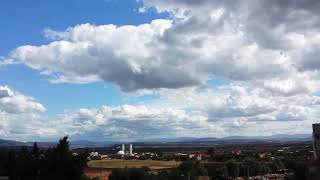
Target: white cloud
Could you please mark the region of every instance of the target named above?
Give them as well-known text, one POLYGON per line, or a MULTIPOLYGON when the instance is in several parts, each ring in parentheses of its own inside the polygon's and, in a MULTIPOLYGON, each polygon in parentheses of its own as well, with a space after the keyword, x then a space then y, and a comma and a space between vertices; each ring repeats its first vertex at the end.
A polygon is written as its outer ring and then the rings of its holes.
MULTIPOLYGON (((53 131, 54 127, 47 127, 48 124, 39 113, 46 111, 46 108, 41 104, 37 102, 31 97, 26 96, 18 92, 13 90, 7 86, 0 86, 0 134, 1 138, 11 139, 18 140, 31 140, 38 139, 38 136, 42 133, 38 133, 46 129, 51 128, 53 131)), ((46 138, 50 138, 50 134, 48 130, 48 133, 42 135, 46 136, 46 138)))
POLYGON ((197 76, 185 71, 183 65, 178 65, 173 66, 172 62, 162 60, 162 57, 158 57, 156 52, 161 45, 157 43, 166 29, 170 28, 171 24, 171 20, 155 20, 148 24, 144 24, 137 26, 125 26, 117 27, 113 25, 93 26, 95 25, 85 24, 70 28, 63 32, 57 32, 50 30, 46 30, 46 36, 56 40, 47 45, 39 46, 22 46, 16 49, 12 54, 12 58, 20 61, 32 68, 41 71, 42 73, 51 77, 51 81, 57 83, 65 82, 80 83, 85 83, 103 80, 113 82, 118 85, 125 91, 130 91, 143 88, 160 88, 164 87, 173 88, 177 87, 195 85, 200 83, 197 76))
MULTIPOLYGON (((276 134, 283 133, 290 131, 291 126, 286 125, 286 123, 293 125, 304 123, 307 125, 296 129, 297 132, 304 133, 309 133, 311 124, 318 121, 317 120, 319 116, 317 110, 319 106, 319 96, 307 94, 298 94, 287 96, 283 96, 282 94, 271 92, 263 88, 256 88, 246 84, 233 84, 225 86, 221 86, 217 88, 211 89, 186 88, 179 90, 166 90, 160 91, 161 101, 155 104, 159 106, 173 106, 194 111, 197 111, 207 117, 209 124, 219 125, 221 127, 226 131, 228 135, 246 135, 247 131, 253 135, 260 134, 253 129, 253 124, 261 124, 259 125, 274 123, 274 126, 270 126, 269 132, 273 131, 276 126, 282 126, 282 130, 275 132, 276 134)), ((267 130, 268 126, 265 127, 267 130)))
POLYGON ((279 96, 263 89, 249 88, 242 85, 232 85, 211 89, 185 88, 178 90, 170 90, 166 89, 156 92, 161 98, 145 105, 124 105, 112 107, 108 106, 103 106, 99 108, 72 110, 67 111, 57 116, 54 126, 58 127, 60 134, 69 134, 73 138, 79 139, 84 138, 96 138, 124 140, 134 140, 148 138, 187 136, 206 137, 217 137, 237 135, 266 135, 288 133, 309 133, 311 124, 317 121, 317 111, 319 104, 319 97, 309 95, 283 96, 279 96), (257 131, 257 128, 264 129, 264 133, 257 131), (293 132, 291 128, 295 128, 293 132))
MULTIPOLYGON (((271 89, 275 90, 274 84, 285 82, 289 83, 290 89, 277 89, 288 95, 297 92, 297 88, 301 88, 301 84, 295 84, 299 87, 291 87, 296 83, 291 83, 295 76, 306 75, 305 69, 314 71, 319 69, 317 61, 319 42, 319 23, 320 18, 319 14, 316 10, 320 5, 318 1, 311 0, 305 1, 291 1, 287 0, 283 1, 266 0, 258 1, 226 1, 204 0, 198 1, 180 0, 166 1, 144 0, 146 7, 155 7, 160 11, 168 11, 175 15, 180 17, 181 11, 188 12, 186 17, 182 21, 178 19, 175 25, 166 31, 166 35, 171 42, 180 42, 185 48, 187 52, 191 52, 188 47, 189 43, 186 39, 190 39, 201 36, 205 37, 201 42, 202 48, 199 54, 200 63, 207 65, 204 69, 208 73, 226 77, 231 79, 247 81, 256 80, 270 81, 271 78, 273 82, 271 89)), ((304 77, 311 81, 319 80, 316 76, 304 77)), ((197 68, 202 67, 199 64, 197 68)))
POLYGON ((17 92, 12 91, 9 87, 5 86, 0 86, 0 111, 10 113, 16 114, 23 113, 38 112, 42 112, 46 110, 44 106, 41 104, 37 102, 35 102, 33 98, 25 96, 17 92))
POLYGON ((60 128, 68 132, 71 137, 78 138, 83 137, 92 138, 101 136, 109 139, 118 137, 119 136, 128 140, 135 140, 154 137, 164 137, 177 136, 176 128, 183 128, 189 130, 195 129, 214 130, 216 131, 212 133, 218 136, 223 131, 220 127, 212 124, 208 124, 206 116, 193 112, 186 112, 185 110, 174 108, 163 108, 140 105, 124 105, 115 107, 103 106, 97 109, 84 109, 68 111, 58 116, 59 121, 64 125, 60 128))
POLYGON ((6 114, 4 112, 0 112, 0 133, 1 137, 7 137, 9 135, 8 128, 8 120, 6 114))
POLYGON ((64 135, 69 135, 72 139, 107 140, 142 140, 148 138, 175 137, 184 136, 207 137, 217 137, 237 135, 266 135, 285 133, 309 133, 311 123, 316 122, 320 114, 317 110, 319 106, 320 98, 316 96, 308 95, 280 96, 260 88, 254 88, 241 84, 231 84, 213 89, 201 88, 185 88, 177 90, 165 89, 156 92, 161 98, 146 104, 111 106, 102 106, 98 108, 87 109, 87 108, 68 110, 62 113, 52 117, 47 117, 34 111, 26 113, 11 113, 3 111, 0 115, 1 122, 0 133, 5 138, 24 140, 47 140, 58 138, 64 135), (256 128, 264 129, 264 134, 256 130, 256 128), (294 127, 294 132, 289 130, 294 127))

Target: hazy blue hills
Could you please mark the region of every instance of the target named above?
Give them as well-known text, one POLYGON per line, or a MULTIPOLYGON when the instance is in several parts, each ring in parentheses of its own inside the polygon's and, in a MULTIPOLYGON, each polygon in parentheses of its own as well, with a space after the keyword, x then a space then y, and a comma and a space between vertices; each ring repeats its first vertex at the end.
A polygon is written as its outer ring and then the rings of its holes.
POLYGON ((250 141, 259 140, 266 140, 270 141, 274 140, 275 141, 307 141, 312 140, 312 138, 310 134, 296 134, 292 135, 282 134, 277 134, 279 135, 265 136, 232 136, 221 138, 199 138, 192 140, 195 141, 212 141, 231 140, 252 140, 250 141))
POLYGON ((17 141, 7 140, 0 139, 0 147, 3 146, 1 147, 6 146, 24 146, 25 144, 25 143, 17 141))
POLYGON ((135 141, 138 142, 180 142, 195 141, 200 138, 190 137, 178 137, 176 138, 158 138, 146 139, 135 141))
MULTIPOLYGON (((305 141, 311 141, 312 139, 311 134, 296 134, 292 135, 282 134, 267 136, 233 136, 221 138, 211 138, 213 137, 203 138, 186 137, 170 138, 148 139, 132 142, 134 143, 141 144, 145 143, 148 144, 171 143, 188 144, 215 143, 222 144, 235 143, 242 144, 240 143, 271 142, 282 142, 305 141)), ((123 143, 119 141, 96 141, 80 140, 75 141, 70 142, 72 148, 94 147, 98 147, 109 146, 123 143)), ((23 142, 10 140, 6 140, 0 139, 0 147, 11 147, 28 146, 32 146, 34 142, 23 142)), ((46 148, 54 146, 58 142, 37 142, 40 147, 46 148)), ((129 142, 124 142, 125 144, 129 142)))

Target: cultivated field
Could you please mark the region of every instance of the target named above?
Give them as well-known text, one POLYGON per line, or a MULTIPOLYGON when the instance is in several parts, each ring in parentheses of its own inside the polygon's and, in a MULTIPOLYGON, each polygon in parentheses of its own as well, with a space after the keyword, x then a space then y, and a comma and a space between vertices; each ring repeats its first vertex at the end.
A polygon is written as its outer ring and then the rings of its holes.
POLYGON ((172 168, 177 166, 181 163, 180 162, 172 161, 163 161, 145 160, 93 160, 89 162, 88 161, 88 166, 92 168, 103 168, 107 169, 122 168, 129 167, 127 168, 132 168, 134 167, 139 168, 144 167, 148 167, 153 170, 157 170, 164 169, 172 168))
POLYGON ((111 170, 102 169, 96 168, 85 168, 84 170, 84 174, 88 177, 92 178, 99 177, 100 179, 101 180, 108 180, 109 178, 110 173, 111 175, 111 170))

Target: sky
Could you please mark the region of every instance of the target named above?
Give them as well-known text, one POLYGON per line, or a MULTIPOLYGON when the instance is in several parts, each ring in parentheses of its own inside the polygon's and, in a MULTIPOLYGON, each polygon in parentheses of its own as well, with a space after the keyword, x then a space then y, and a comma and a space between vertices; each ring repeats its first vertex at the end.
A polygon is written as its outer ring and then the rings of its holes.
POLYGON ((320 88, 320 27, 320 2, 316 0, 196 0, 68 0, 31 0, 27 1, 9 0, 1 0, 0 9, 0 139, 9 139, 23 141, 44 141, 55 140, 67 134, 71 140, 114 141, 129 141, 161 138, 184 137, 267 136, 277 134, 304 134, 311 133, 311 124, 319 122, 320 88))

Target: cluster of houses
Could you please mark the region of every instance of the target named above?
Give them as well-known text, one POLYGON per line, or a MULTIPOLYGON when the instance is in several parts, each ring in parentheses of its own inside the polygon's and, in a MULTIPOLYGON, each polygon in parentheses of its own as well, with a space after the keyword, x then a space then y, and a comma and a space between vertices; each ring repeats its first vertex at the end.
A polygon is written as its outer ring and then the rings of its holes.
MULTIPOLYGON (((125 146, 123 143, 121 150, 120 149, 117 153, 109 154, 100 154, 100 153, 93 150, 90 154, 90 159, 124 159, 122 158, 131 159, 156 159, 160 157, 160 155, 156 153, 152 152, 146 152, 134 153, 132 144, 130 144, 129 149, 129 151, 125 151, 125 146)), ((202 160, 205 158, 208 158, 206 153, 197 152, 191 153, 186 153, 175 152, 167 154, 164 156, 169 156, 175 159, 192 159, 201 161, 202 160)))

